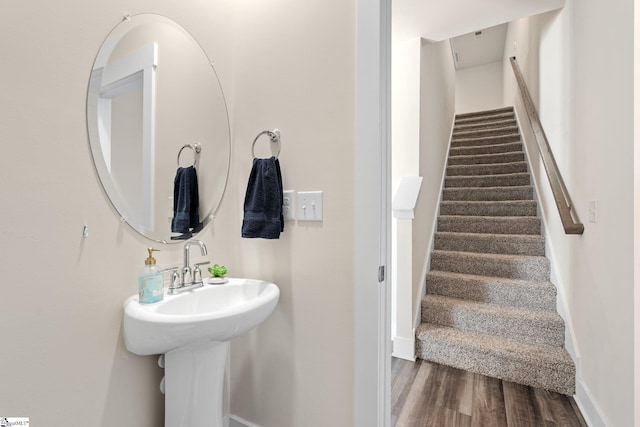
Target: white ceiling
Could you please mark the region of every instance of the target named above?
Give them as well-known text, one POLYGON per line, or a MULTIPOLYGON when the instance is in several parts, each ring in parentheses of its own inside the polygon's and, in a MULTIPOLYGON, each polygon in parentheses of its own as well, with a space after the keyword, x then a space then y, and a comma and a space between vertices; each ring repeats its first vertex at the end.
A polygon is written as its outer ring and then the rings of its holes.
POLYGON ((433 42, 451 39, 453 54, 458 53, 457 69, 467 68, 492 62, 502 59, 506 34, 506 23, 525 17, 557 9, 564 6, 565 0, 396 0, 392 0, 393 14, 392 28, 393 42, 396 43, 420 37, 433 42), (481 37, 475 37, 475 32, 481 30, 483 32, 481 37))
POLYGON ((450 39, 451 46, 455 67, 458 70, 483 65, 502 60, 504 56, 504 49, 507 31, 507 24, 500 25, 478 30, 467 34, 450 39))

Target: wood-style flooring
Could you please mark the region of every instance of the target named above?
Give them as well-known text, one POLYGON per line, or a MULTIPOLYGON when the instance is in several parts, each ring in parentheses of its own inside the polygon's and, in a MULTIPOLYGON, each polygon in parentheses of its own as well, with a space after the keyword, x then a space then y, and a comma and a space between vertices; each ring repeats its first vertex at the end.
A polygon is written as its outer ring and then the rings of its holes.
POLYGON ((392 427, 455 427, 459 426, 498 427, 522 427, 529 426, 542 427, 571 426, 587 427, 573 398, 556 393, 484 376, 437 364, 420 360, 414 362, 393 358, 392 363, 392 388, 391 393, 392 427))

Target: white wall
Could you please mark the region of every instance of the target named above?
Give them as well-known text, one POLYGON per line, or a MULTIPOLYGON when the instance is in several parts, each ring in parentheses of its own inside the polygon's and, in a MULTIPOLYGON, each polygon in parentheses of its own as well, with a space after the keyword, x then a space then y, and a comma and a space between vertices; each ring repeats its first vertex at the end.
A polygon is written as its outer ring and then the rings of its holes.
MULTIPOLYGON (((513 56, 513 42, 516 42, 515 54, 521 64, 559 166, 585 229, 583 236, 564 236, 549 190, 545 183, 539 194, 548 232, 547 239, 557 276, 555 282, 565 296, 579 356, 576 399, 592 425, 633 426, 633 294, 633 107, 633 15, 631 3, 619 4, 614 8, 606 1, 588 2, 568 1, 563 11, 541 15, 510 25, 505 56, 513 56), (588 222, 588 203, 597 199, 599 208, 597 224, 588 222)), ((517 104, 513 79, 505 79, 505 104, 517 104)), ((533 158, 533 172, 539 176, 544 174, 538 159, 533 158)))
POLYGON ((417 38, 403 42, 394 44, 392 52, 392 184, 394 195, 400 180, 403 176, 417 176, 419 172, 419 160, 418 155, 420 147, 420 116, 421 52, 422 40, 417 38))
POLYGON ((455 107, 455 71, 448 41, 434 43, 423 42, 421 57, 420 118, 420 151, 419 156, 420 168, 419 175, 424 177, 413 223, 413 300, 414 304, 413 317, 419 316, 419 304, 424 286, 424 279, 429 260, 438 211, 445 166, 455 107))
MULTIPOLYGON (((256 330, 233 342, 231 352, 231 412, 262 427, 327 426, 351 426, 353 422, 353 396, 354 218, 355 60, 355 3, 338 0, 311 3, 286 0, 274 2, 235 1, 236 13, 234 43, 234 163, 231 173, 231 186, 226 203, 241 207, 251 164, 250 146, 256 134, 264 129, 278 127, 282 133, 281 161, 284 185, 286 189, 324 191, 324 219, 322 223, 287 222, 284 233, 279 241, 232 239, 230 248, 243 275, 273 280, 281 289, 281 300, 273 315, 256 330)), ((226 226, 239 230, 242 217, 238 213, 226 226)))
POLYGON ((503 61, 498 61, 491 63, 474 67, 457 70, 455 74, 455 81, 456 89, 455 93, 456 111, 457 114, 503 107, 503 61))
MULTIPOLYGON (((194 0, 178 3, 115 0, 89 3, 78 0, 65 0, 54 3, 34 3, 4 2, 0 5, 0 15, 13 17, 0 28, 0 51, 3 57, 0 137, 3 149, 0 164, 2 219, 0 226, 2 289, 0 300, 0 383, 0 415, 29 417, 32 425, 70 424, 96 426, 156 427, 163 424, 163 398, 158 388, 162 373, 155 357, 139 357, 125 351, 121 327, 123 300, 137 291, 137 273, 150 243, 121 222, 104 194, 94 170, 87 138, 85 107, 88 81, 94 58, 105 36, 128 13, 154 11, 171 17, 193 32, 216 62, 225 90, 229 89, 231 73, 230 47, 226 44, 232 27, 231 12, 225 3, 194 0), (82 227, 89 225, 89 238, 82 239, 82 227)), ((235 259, 228 256, 228 243, 238 236, 220 225, 239 215, 237 209, 227 200, 216 223, 202 234, 212 257, 236 267, 235 259)), ((163 246, 156 257, 161 267, 181 262, 181 245, 163 246)))

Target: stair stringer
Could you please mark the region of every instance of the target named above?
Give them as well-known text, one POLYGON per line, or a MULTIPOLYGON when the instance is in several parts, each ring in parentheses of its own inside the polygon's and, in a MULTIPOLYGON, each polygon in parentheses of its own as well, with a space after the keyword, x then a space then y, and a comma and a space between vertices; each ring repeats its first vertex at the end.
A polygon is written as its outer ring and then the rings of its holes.
POLYGON ((453 133, 455 125, 456 115, 455 112, 451 119, 450 132, 447 147, 445 154, 445 160, 440 182, 439 191, 439 198, 436 204, 434 219, 429 228, 428 233, 429 239, 425 262, 424 262, 419 281, 420 291, 413 308, 414 318, 413 328, 414 332, 414 360, 415 358, 415 332, 421 322, 421 303, 426 294, 426 279, 431 266, 431 255, 435 247, 435 233, 440 213, 440 209, 443 199, 443 192, 449 159, 449 154, 453 138, 453 133))

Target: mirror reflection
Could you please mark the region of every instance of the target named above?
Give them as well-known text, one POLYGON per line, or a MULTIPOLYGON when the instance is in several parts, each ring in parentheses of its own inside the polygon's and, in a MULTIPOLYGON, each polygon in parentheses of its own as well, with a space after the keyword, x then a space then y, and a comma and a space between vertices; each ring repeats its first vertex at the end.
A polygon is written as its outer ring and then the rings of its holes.
POLYGON ((105 191, 121 217, 138 232, 153 240, 170 242, 188 238, 202 229, 217 211, 226 187, 230 160, 230 134, 227 110, 222 90, 211 62, 198 42, 180 25, 165 17, 153 14, 139 14, 126 19, 107 36, 98 53, 91 73, 87 101, 87 120, 90 144, 95 166, 105 191))

